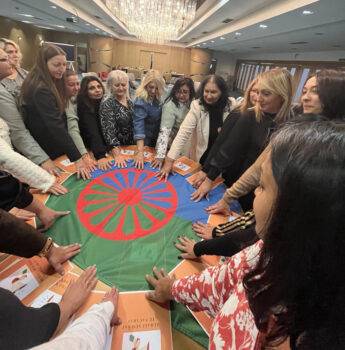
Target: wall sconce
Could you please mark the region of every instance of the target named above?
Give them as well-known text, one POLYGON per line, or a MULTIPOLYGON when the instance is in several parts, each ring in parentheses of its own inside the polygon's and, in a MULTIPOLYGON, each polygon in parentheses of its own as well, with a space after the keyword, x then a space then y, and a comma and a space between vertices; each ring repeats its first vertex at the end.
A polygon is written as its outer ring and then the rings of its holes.
POLYGON ((22 39, 22 37, 21 36, 17 36, 17 38, 18 44, 22 39))

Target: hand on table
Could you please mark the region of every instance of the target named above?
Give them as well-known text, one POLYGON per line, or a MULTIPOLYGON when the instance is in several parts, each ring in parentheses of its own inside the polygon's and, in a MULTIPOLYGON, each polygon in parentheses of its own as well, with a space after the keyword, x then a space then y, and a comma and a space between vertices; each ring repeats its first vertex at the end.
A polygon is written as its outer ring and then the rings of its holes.
POLYGON ((96 274, 97 270, 95 266, 87 268, 80 276, 77 280, 70 283, 63 295, 60 303, 60 307, 66 308, 72 316, 82 306, 90 294, 92 289, 94 289, 98 281, 96 274))
POLYGON ((114 165, 120 168, 125 168, 127 167, 127 163, 125 159, 121 156, 121 152, 120 148, 116 147, 114 147, 111 152, 115 162, 114 161, 114 165))
POLYGON ((154 158, 153 162, 152 160, 151 163, 151 167, 154 168, 158 168, 158 170, 161 170, 164 160, 164 158, 154 158))
POLYGON ((105 294, 102 300, 102 302, 106 302, 109 301, 113 303, 114 309, 112 317, 110 324, 112 326, 116 326, 121 324, 121 320, 118 316, 118 304, 119 292, 117 288, 113 287, 112 289, 105 294))
POLYGON ((163 165, 159 172, 155 175, 159 180, 162 180, 167 181, 169 175, 172 170, 173 166, 173 160, 166 157, 163 165))
POLYGON ((85 164, 85 165, 88 169, 91 172, 97 169, 97 161, 92 158, 89 153, 87 153, 83 155, 82 158, 85 164))
POLYGON ((205 179, 199 187, 191 196, 191 200, 198 202, 210 192, 212 188, 213 181, 206 177, 205 179))
POLYGON ((53 194, 56 195, 63 195, 67 193, 68 193, 68 189, 61 184, 57 181, 48 189, 48 192, 53 194))
POLYGON ((186 259, 196 259, 197 257, 194 253, 194 246, 196 243, 196 241, 185 236, 183 236, 178 238, 179 240, 179 242, 175 243, 175 247, 181 251, 182 253, 179 257, 186 259))
POLYGON ((75 162, 77 173, 77 177, 78 179, 82 178, 84 180, 90 179, 91 178, 91 174, 88 166, 85 161, 81 158, 75 162))
POLYGON ((194 175, 193 174, 193 179, 190 181, 192 186, 195 188, 199 188, 200 186, 204 181, 207 177, 207 174, 201 170, 194 175))
POLYGON ((158 270, 155 266, 153 269, 153 276, 149 275, 146 275, 146 279, 149 284, 155 288, 155 290, 146 293, 146 297, 150 300, 160 303, 166 302, 172 299, 171 289, 175 279, 174 277, 170 277, 163 269, 158 270))
POLYGON ((80 251, 80 244, 77 243, 66 246, 56 246, 52 245, 52 246, 48 253, 47 258, 47 259, 57 273, 58 272, 61 276, 62 274, 63 276, 64 272, 63 264, 68 260, 79 253, 80 251))
POLYGON ((215 227, 209 224, 205 224, 201 222, 195 222, 194 224, 193 222, 192 228, 196 234, 198 236, 203 239, 207 240, 212 238, 212 232, 214 228, 215 227))
POLYGON ((137 152, 134 158, 134 166, 138 169, 142 169, 140 170, 144 169, 144 151, 137 151, 137 152))
POLYGON ((210 214, 219 214, 227 216, 231 215, 230 214, 229 204, 222 199, 221 199, 216 203, 206 208, 206 211, 210 214))
POLYGON ((48 159, 40 165, 42 168, 51 174, 57 177, 61 174, 62 171, 57 167, 51 159, 48 159))
POLYGON ((112 164, 111 166, 111 160, 108 159, 104 157, 105 158, 98 159, 97 161, 97 165, 100 170, 105 171, 111 168, 112 164))
POLYGON ((56 211, 49 208, 45 206, 42 207, 42 208, 37 214, 43 226, 42 231, 45 231, 51 227, 58 218, 65 216, 71 213, 69 212, 71 211, 56 211))

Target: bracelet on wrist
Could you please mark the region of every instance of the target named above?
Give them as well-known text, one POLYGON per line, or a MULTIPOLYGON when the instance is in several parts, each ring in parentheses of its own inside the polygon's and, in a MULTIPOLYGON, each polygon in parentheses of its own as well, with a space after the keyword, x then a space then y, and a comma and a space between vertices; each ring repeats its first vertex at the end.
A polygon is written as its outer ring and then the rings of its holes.
POLYGON ((47 257, 48 254, 53 246, 53 239, 50 237, 48 237, 46 242, 43 248, 42 249, 38 254, 38 256, 43 257, 47 257))

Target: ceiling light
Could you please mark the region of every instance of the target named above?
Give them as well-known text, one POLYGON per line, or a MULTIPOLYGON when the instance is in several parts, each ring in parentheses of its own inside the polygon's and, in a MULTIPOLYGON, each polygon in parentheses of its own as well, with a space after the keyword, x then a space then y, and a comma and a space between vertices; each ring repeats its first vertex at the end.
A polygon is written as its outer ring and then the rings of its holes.
POLYGON ((24 20, 22 21, 21 22, 29 24, 33 23, 32 22, 24 20))
POLYGON ((201 43, 204 45, 208 44, 205 42, 206 43, 201 43))
POLYGON ((57 7, 53 5, 49 7, 52 7, 50 8, 57 9, 57 7))
POLYGON ((225 37, 221 36, 223 37, 220 37, 220 40, 225 40, 225 37))
POLYGON ((309 10, 305 10, 301 13, 304 15, 310 15, 314 14, 314 12, 309 10))
POLYGON ((198 47, 200 47, 200 44, 197 44, 199 45, 195 45, 198 47))
POLYGON ((263 29, 267 28, 268 26, 264 24, 260 24, 259 27, 263 29))
POLYGON ((198 0, 149 0, 141 1, 107 0, 106 5, 113 14, 126 25, 130 33, 147 43, 153 43, 162 44, 172 40, 176 40, 181 32, 185 29, 195 16, 197 4, 198 0))
POLYGON ((75 31, 75 33, 81 33, 79 31, 75 31))
POLYGON ((90 26, 90 24, 89 23, 85 23, 86 26, 90 26))
POLYGON ((240 36, 242 34, 239 32, 235 32, 235 36, 240 36))
POLYGON ((99 28, 95 28, 96 32, 97 31, 101 30, 99 28))
POLYGON ((33 18, 35 16, 28 14, 17 14, 19 15, 30 18, 33 18))
POLYGON ((65 28, 65 26, 61 25, 55 25, 56 27, 61 28, 65 28))
POLYGON ((211 43, 214 43, 216 41, 212 40, 211 39, 211 43))

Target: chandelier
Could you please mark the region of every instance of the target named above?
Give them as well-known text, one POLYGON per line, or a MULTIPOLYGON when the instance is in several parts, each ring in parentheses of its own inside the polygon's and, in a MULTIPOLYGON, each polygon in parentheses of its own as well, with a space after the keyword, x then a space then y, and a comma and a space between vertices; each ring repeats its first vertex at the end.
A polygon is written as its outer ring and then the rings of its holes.
POLYGON ((110 0, 105 0, 105 4, 114 15, 125 24, 130 32, 144 42, 161 44, 172 40, 176 40, 180 31, 181 31, 194 19, 197 0, 110 0))

